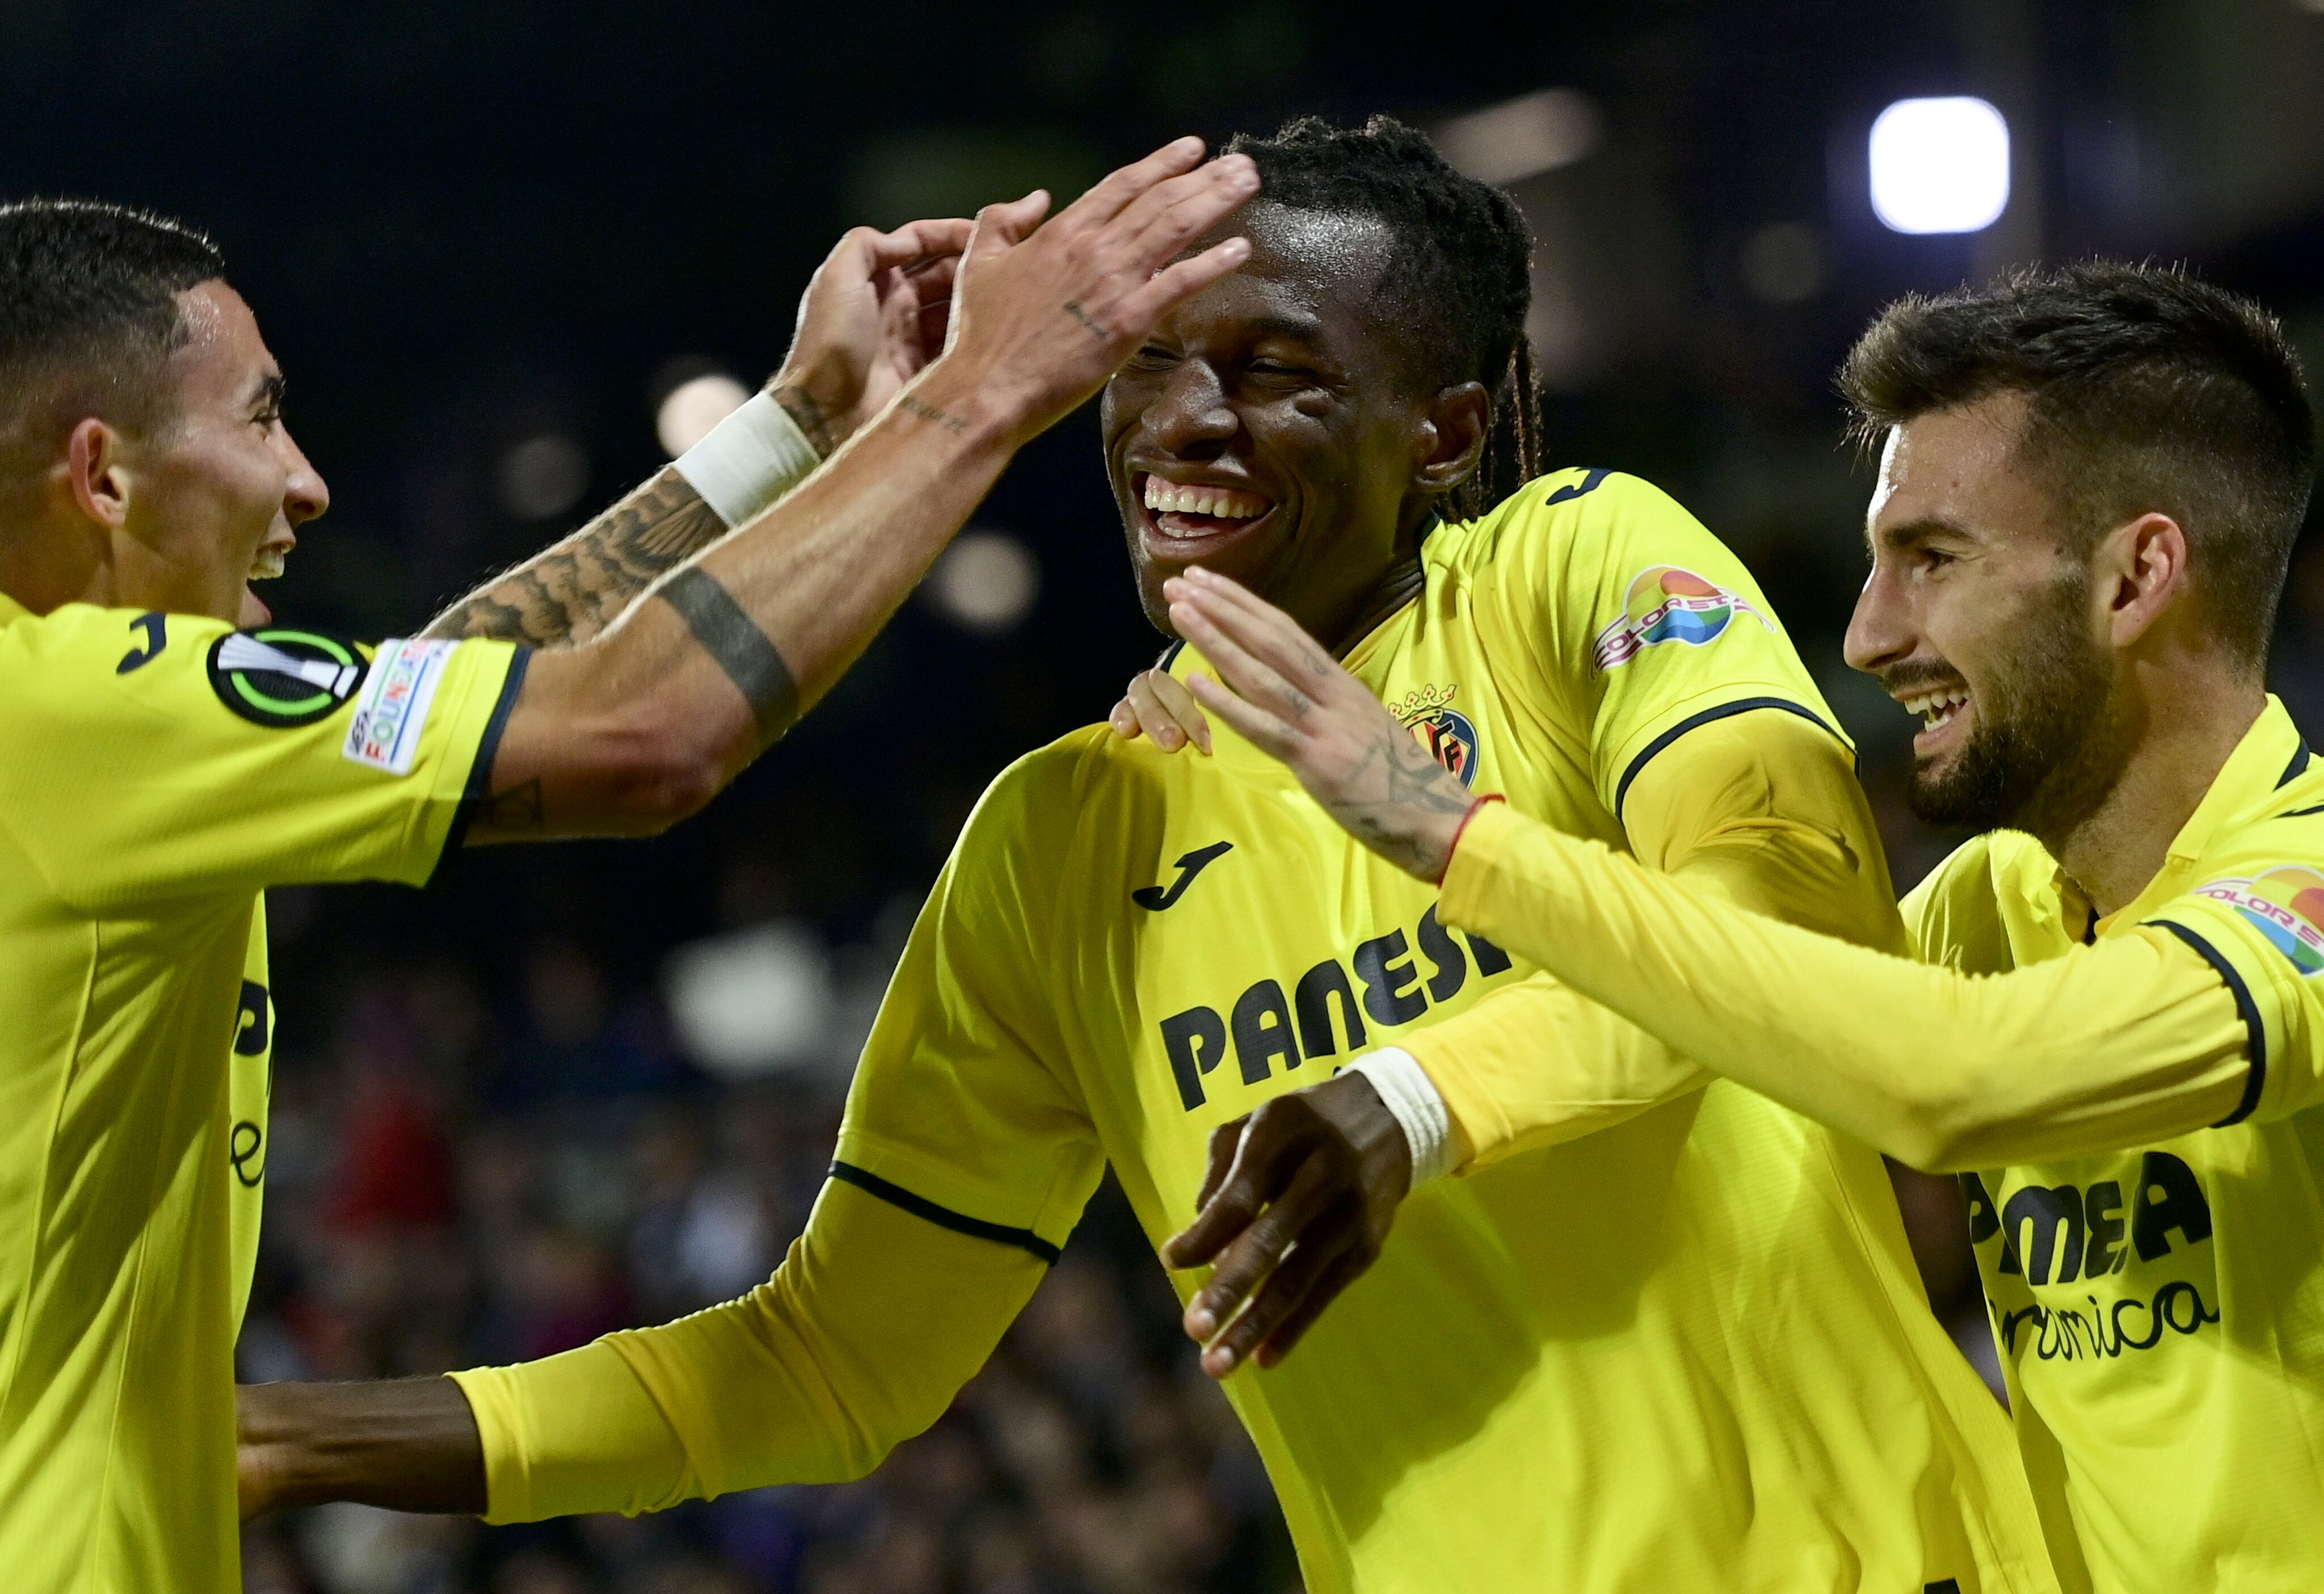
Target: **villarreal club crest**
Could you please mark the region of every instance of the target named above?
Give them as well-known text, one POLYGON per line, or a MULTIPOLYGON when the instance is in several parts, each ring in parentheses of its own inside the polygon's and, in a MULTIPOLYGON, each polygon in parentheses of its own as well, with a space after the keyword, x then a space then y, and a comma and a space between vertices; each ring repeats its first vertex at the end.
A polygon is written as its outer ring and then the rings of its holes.
POLYGON ((1452 706, 1458 686, 1443 687, 1425 686, 1407 694, 1400 703, 1390 705, 1392 711, 1439 763, 1456 776, 1465 787, 1473 785, 1479 742, 1474 723, 1452 706))

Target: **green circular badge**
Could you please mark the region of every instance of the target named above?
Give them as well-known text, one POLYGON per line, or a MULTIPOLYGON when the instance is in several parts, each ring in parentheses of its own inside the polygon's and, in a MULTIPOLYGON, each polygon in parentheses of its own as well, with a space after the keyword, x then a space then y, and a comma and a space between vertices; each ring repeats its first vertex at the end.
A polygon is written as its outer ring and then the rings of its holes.
POLYGON ((285 728, 307 724, 326 717, 356 693, 367 672, 369 663, 350 640, 297 628, 266 627, 227 633, 212 647, 208 657, 208 676, 221 702, 237 715, 264 726, 285 728))

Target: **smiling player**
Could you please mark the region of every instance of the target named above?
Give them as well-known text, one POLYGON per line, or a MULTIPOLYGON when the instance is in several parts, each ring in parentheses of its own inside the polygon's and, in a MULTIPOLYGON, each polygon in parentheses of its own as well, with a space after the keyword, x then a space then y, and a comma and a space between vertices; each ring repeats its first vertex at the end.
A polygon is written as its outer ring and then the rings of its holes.
MULTIPOLYGON (((1109 1162, 1157 1247, 1194 1210, 1217 1127, 1386 1041, 1460 1025, 1515 990, 1574 1046, 1633 1056, 1655 1043, 1440 921, 1433 892, 1356 847, 1256 748, 1222 737, 1211 760, 1170 756, 1094 725, 1020 760, 987 791, 917 924, 855 1076, 833 1168, 805 1233, 773 1279, 738 1302, 536 1363, 393 1386, 269 1387, 245 1392, 245 1460, 256 1505, 345 1497, 519 1518, 656 1507, 740 1488, 858 1476, 943 1412, 1039 1284, 1109 1162)), ((1882 945, 1899 939, 1869 815, 1810 680, 1732 555, 1652 487, 1596 469, 1539 474, 1523 343, 1530 244, 1508 197, 1456 175, 1413 130, 1383 122, 1360 133, 1305 123, 1252 143, 1266 195, 1237 221, 1250 263, 1165 320, 1106 388, 1105 456, 1142 601, 1160 618, 1164 582, 1195 558, 1238 571, 1294 609, 1473 781, 1740 899, 1882 945), (1638 644, 1618 669, 1591 662, 1609 634, 1638 644), (1681 610, 1705 641, 1669 642, 1658 627, 1681 610)), ((1742 1091, 1719 1088, 1595 1138, 1419 1191, 1394 1237, 1314 1250, 1297 1265, 1327 1280, 1379 1263, 1296 1359, 1238 1372, 1224 1387, 1267 1460, 1311 1590, 2043 1589, 2052 1585, 2003 1417, 1926 1310, 1878 1156, 1742 1091)), ((1377 1096, 1351 1155, 1367 1160, 1401 1145, 1377 1096)))
MULTIPOLYGON (((1849 659, 1921 715, 1912 798, 1925 818, 1981 830, 1906 900, 1922 966, 1748 914, 1472 795, 1432 769, 1398 794, 1379 778, 1411 739, 1287 617, 1217 583, 1186 582, 1173 613, 1249 702, 1194 684, 1205 704, 1283 757, 1342 823, 1443 891, 1444 918, 1499 938, 1664 1037, 1678 1054, 1925 1167, 1960 1170, 2024 1454, 2042 1496, 2062 1577, 2110 1593, 2315 1587, 2324 1558, 2324 770, 2263 681, 2270 626, 2315 470, 2314 421, 2298 363, 2273 318, 2250 303, 2169 271, 2093 263, 1890 309, 1861 341, 1842 375, 1864 432, 1886 445, 1868 529, 1874 566, 1849 634, 1849 659)), ((1477 1152, 1636 1089, 1579 1053, 1539 1045, 1526 1076, 1475 1073, 1462 1047, 1412 1043, 1477 1152)), ((1373 1212, 1396 1201, 1392 1178, 1360 1193, 1314 1159, 1324 1193, 1373 1212)), ((1264 1192, 1239 1171, 1220 1200, 1228 1221, 1264 1192)))
MULTIPOLYGON (((249 592, 329 501, 282 420, 282 374, 209 243, 175 225, 102 205, 35 202, 0 210, 0 1580, 10 1591, 224 1590, 237 1587, 232 1350, 255 1239, 270 1013, 259 892, 269 884, 367 879, 422 882, 455 843, 657 831, 701 806, 828 687, 981 499, 1018 447, 1092 392, 1169 303, 1235 265, 1240 244, 1163 265, 1253 189, 1250 169, 1184 141, 1108 180, 1043 226, 1044 196, 990 209, 980 221, 852 235, 817 280, 801 345, 833 336, 833 306, 873 345, 898 331, 908 365, 927 350, 918 266, 963 257, 952 345, 853 437, 829 468, 761 514, 815 456, 770 395, 622 507, 451 616, 458 630, 526 625, 586 644, 532 654, 498 640, 402 639, 374 649, 268 620, 249 592)), ((863 347, 842 384, 875 397, 878 360, 863 347)), ((855 423, 804 405, 809 427, 855 423)))

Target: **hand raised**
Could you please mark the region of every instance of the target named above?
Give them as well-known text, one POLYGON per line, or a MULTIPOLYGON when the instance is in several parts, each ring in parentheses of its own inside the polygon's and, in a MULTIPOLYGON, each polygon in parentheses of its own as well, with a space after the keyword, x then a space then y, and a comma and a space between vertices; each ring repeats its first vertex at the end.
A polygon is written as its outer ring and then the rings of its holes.
POLYGON ((1196 674, 1186 684, 1202 706, 1290 768, 1305 788, 1351 834, 1409 873, 1432 883, 1441 880, 1462 824, 1477 799, 1365 688, 1287 615, 1226 577, 1194 567, 1164 584, 1173 625, 1219 673, 1216 682, 1196 674))
POLYGON ((964 218, 916 221, 890 233, 859 227, 844 235, 816 272, 801 300, 791 348, 769 386, 825 458, 889 402, 943 349, 956 267, 974 225, 964 218))
POLYGON ((1249 239, 1231 237, 1183 261, 1173 257, 1258 193, 1259 175, 1250 158, 1234 154, 1204 165, 1202 142, 1188 137, 1112 173, 1044 224, 1050 198, 1044 191, 981 211, 961 262, 943 364, 967 381, 1016 445, 1039 433, 1093 393, 1173 307, 1238 267, 1249 254, 1249 239))

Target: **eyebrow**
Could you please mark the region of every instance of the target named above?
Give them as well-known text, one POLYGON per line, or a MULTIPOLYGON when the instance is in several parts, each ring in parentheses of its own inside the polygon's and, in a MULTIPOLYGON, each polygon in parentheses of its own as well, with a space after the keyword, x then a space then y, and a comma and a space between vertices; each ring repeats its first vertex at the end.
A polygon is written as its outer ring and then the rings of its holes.
POLYGON ((1277 313, 1254 317, 1244 324, 1246 330, 1255 338, 1278 336, 1306 344, 1317 344, 1322 338, 1322 323, 1315 318, 1295 317, 1277 313))
POLYGON ((1923 517, 1902 524, 1875 531, 1868 527, 1866 537, 1867 548, 1884 547, 1892 549, 1906 549, 1941 536, 1973 540, 1973 534, 1968 529, 1939 517, 1923 517))

